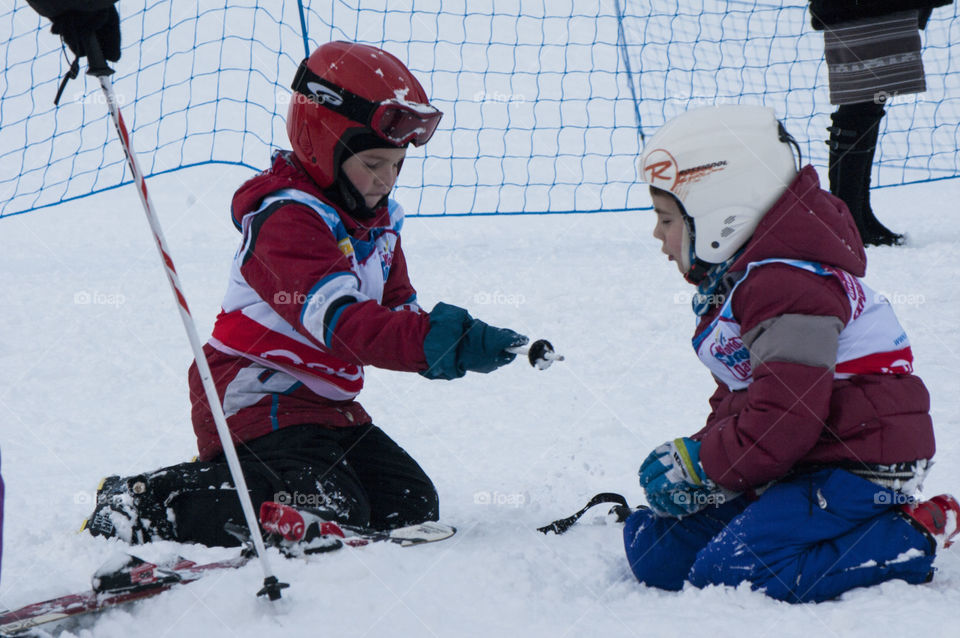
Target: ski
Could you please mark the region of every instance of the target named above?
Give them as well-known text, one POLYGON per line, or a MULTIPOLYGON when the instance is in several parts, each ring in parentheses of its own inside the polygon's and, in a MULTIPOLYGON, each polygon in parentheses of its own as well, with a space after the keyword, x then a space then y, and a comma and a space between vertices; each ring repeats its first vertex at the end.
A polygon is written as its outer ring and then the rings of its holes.
POLYGON ((193 582, 213 571, 239 567, 251 560, 245 556, 199 565, 180 556, 168 565, 154 564, 132 555, 121 555, 122 560, 112 559, 103 565, 93 576, 91 591, 67 595, 28 605, 19 609, 0 613, 0 636, 19 636, 39 626, 60 622, 86 614, 97 613, 119 605, 130 603, 157 595, 176 586, 193 582))
POLYGON ((365 530, 330 521, 328 512, 308 508, 300 509, 270 501, 262 503, 259 514, 260 522, 265 531, 283 539, 281 547, 305 548, 305 553, 329 551, 345 544, 356 548, 375 542, 388 542, 405 546, 415 545, 443 540, 453 535, 457 529, 447 525, 431 521, 385 531, 365 530))
MULTIPOLYGON (((201 565, 181 557, 160 565, 129 554, 123 554, 106 562, 93 576, 91 591, 67 595, 28 605, 13 611, 0 611, 0 636, 27 636, 34 628, 64 622, 85 615, 91 615, 158 595, 175 587, 193 582, 213 572, 239 568, 256 556, 247 551, 234 558, 201 565)), ((329 551, 344 546, 359 547, 378 542, 387 542, 406 547, 443 540, 455 534, 456 528, 439 523, 430 522, 384 531, 363 530, 344 527, 329 521, 323 521, 321 536, 306 540, 304 535, 312 522, 311 515, 284 505, 274 504, 261 511, 261 521, 266 532, 277 533, 283 526, 285 543, 280 549, 286 556, 299 556, 329 551), (301 552, 290 550, 302 546, 301 552)))

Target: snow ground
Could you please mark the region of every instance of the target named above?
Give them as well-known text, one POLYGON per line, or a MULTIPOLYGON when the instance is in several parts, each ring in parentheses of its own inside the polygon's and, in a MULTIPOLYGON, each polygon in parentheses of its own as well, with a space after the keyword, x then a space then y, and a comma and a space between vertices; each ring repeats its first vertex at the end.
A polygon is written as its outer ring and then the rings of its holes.
MULTIPOLYGON (((520 361, 491 375, 432 383, 416 375, 370 370, 362 401, 378 423, 420 461, 440 490, 442 519, 461 530, 450 541, 411 549, 375 546, 295 562, 272 556, 275 570, 291 587, 278 605, 254 599, 263 576, 256 564, 214 576, 140 604, 107 613, 63 636, 422 636, 700 635, 706 628, 713 636, 889 636, 950 634, 960 605, 960 547, 938 557, 935 581, 919 587, 896 582, 849 593, 837 602, 797 606, 775 602, 741 587, 666 593, 637 585, 625 564, 619 526, 594 515, 563 537, 543 537, 534 528, 576 511, 596 491, 620 491, 633 503, 643 500, 635 469, 653 445, 700 428, 713 382, 690 350, 689 288, 659 252, 648 213, 408 220, 403 234, 413 281, 426 308, 441 300, 468 307, 478 318, 551 340, 567 361, 541 373, 520 361)), ((2 313, 0 317, 0 442, 7 493, 0 607, 13 607, 86 588, 95 569, 124 545, 73 533, 88 513, 98 479, 110 473, 130 474, 189 459, 195 452, 185 378, 191 355, 132 186, 96 197, 0 221, 2 313)), ((960 393, 955 370, 960 352, 960 306, 954 266, 960 223, 955 215, 960 179, 874 192, 875 209, 886 223, 911 235, 906 248, 869 248, 868 284, 890 296, 912 340, 918 371, 930 388, 938 437, 937 461, 924 493, 960 492, 960 393)), ((156 179, 150 185, 201 334, 209 335, 238 238, 225 208, 233 189, 249 174, 242 170, 207 167, 156 179)), ((160 543, 138 549, 146 559, 180 553, 201 563, 231 555, 234 551, 160 543)))

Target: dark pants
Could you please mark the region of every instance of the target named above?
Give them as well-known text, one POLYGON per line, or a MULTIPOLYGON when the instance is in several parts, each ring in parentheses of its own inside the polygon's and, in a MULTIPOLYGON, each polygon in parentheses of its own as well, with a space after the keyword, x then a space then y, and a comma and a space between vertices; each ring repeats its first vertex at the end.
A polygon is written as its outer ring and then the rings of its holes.
POLYGON ((853 588, 876 584, 896 578, 914 584, 930 580, 934 553, 930 539, 913 527, 897 509, 898 495, 841 469, 829 469, 799 476, 776 484, 751 503, 742 497, 683 518, 659 518, 647 509, 638 510, 627 520, 624 532, 627 557, 634 573, 642 583, 663 589, 680 590, 686 580, 699 588, 709 585, 736 585, 744 582, 774 598, 791 602, 816 602, 829 600, 853 588))
MULTIPOLYGON (((255 512, 264 501, 276 501, 297 507, 325 510, 337 521, 360 527, 386 529, 438 519, 438 497, 433 484, 414 459, 374 424, 334 430, 312 425, 287 427, 236 447, 255 512)), ((215 546, 237 546, 238 540, 223 530, 228 521, 247 527, 225 458, 221 456, 213 461, 184 463, 148 474, 151 497, 162 501, 174 514, 175 540, 215 546)))

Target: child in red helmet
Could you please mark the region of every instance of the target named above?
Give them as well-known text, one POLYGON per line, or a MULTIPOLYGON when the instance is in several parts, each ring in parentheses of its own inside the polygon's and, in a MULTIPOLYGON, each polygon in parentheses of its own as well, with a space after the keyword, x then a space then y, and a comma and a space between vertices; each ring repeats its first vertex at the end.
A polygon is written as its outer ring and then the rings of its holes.
MULTIPOLYGON (((433 135, 441 117, 414 76, 396 57, 373 46, 334 41, 319 47, 299 66, 286 124, 293 150, 274 153, 271 167, 242 185, 232 200, 233 221, 243 236, 213 335, 204 348, 239 455, 255 509, 270 500, 320 509, 331 519, 363 528, 385 529, 438 519, 438 499, 435 487, 416 461, 379 428, 356 399, 363 385, 365 365, 418 373, 430 379, 454 379, 470 371, 487 373, 515 359, 507 348, 524 345, 528 338, 513 331, 489 326, 456 306, 440 303, 429 313, 421 310, 408 276, 401 240, 404 211, 390 196, 409 144, 422 145, 433 135)), ((199 460, 128 478, 109 477, 100 488, 97 507, 86 526, 93 535, 116 536, 133 543, 164 539, 228 546, 237 542, 223 526, 244 521, 195 364, 189 371, 193 424, 198 440, 199 460)))
POLYGON ((822 190, 814 167, 797 168, 791 139, 770 109, 745 104, 693 109, 669 121, 647 142, 641 165, 658 216, 654 236, 688 282, 696 285, 694 350, 718 383, 704 428, 656 447, 643 461, 639 475, 649 506, 636 511, 625 523, 626 556, 636 577, 647 585, 678 591, 687 581, 696 586, 748 584, 772 597, 791 602, 824 601, 853 588, 898 579, 920 584, 932 578, 934 556, 957 533, 958 502, 946 494, 918 503, 915 497, 935 450, 927 389, 913 371, 911 346, 888 301, 861 282, 866 266, 864 247, 844 202, 822 190))

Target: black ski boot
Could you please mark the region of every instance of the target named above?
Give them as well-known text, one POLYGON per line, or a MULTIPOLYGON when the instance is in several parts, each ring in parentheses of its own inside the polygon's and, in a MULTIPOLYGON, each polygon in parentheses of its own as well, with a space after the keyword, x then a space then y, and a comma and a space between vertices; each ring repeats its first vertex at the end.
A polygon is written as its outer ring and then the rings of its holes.
POLYGON ((176 540, 172 511, 166 506, 170 496, 159 486, 158 475, 140 475, 124 478, 115 475, 104 478, 98 488, 95 509, 80 530, 88 530, 93 536, 116 537, 130 544, 140 544, 158 540, 176 540))
POLYGON ((875 216, 870 206, 869 193, 872 168, 878 138, 879 124, 884 114, 884 104, 865 102, 840 106, 831 116, 833 126, 829 127, 829 172, 830 192, 846 203, 854 219, 864 245, 902 245, 905 237, 888 229, 875 216))

